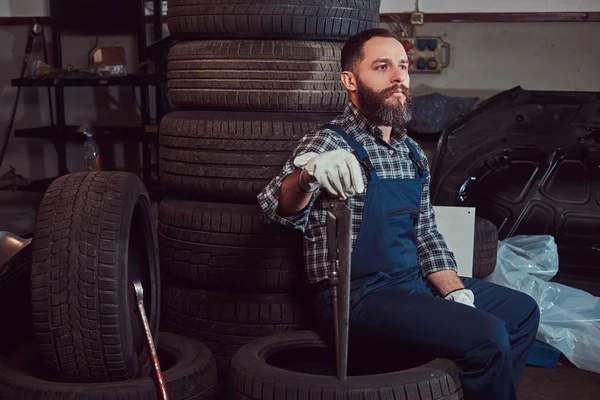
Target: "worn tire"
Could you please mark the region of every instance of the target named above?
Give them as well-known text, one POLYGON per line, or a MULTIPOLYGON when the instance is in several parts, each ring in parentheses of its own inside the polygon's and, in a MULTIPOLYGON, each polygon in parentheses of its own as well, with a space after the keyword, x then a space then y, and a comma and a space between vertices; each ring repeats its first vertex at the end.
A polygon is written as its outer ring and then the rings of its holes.
POLYGON ((64 382, 104 382, 138 378, 149 373, 149 362, 144 345, 143 331, 135 311, 133 293, 128 284, 129 279, 140 278, 145 290, 145 306, 152 332, 158 335, 160 294, 157 233, 151 214, 150 199, 142 181, 135 174, 119 172, 92 172, 66 175, 55 180, 46 191, 38 211, 32 244, 32 268, 31 279, 33 322, 39 360, 51 375, 49 379, 57 378, 64 382))
MULTIPOLYGON (((11 367, 5 362, 0 364, 0 399, 12 400, 16 399, 25 400, 53 399, 88 400, 103 399, 126 400, 151 400, 158 399, 156 388, 153 379, 149 377, 119 382, 80 384, 76 385, 49 381, 45 381, 20 368, 11 367)), ((170 333, 161 332, 157 348, 158 353, 168 394, 173 399, 200 400, 212 400, 217 378, 217 372, 214 358, 208 348, 198 341, 170 333)))
MULTIPOLYGON (((315 350, 326 352, 327 347, 316 333, 309 331, 299 331, 261 338, 245 345, 238 350, 232 359, 229 370, 230 399, 275 400, 284 400, 288 398, 330 398, 339 400, 360 398, 377 400, 392 399, 415 400, 463 400, 462 389, 457 367, 449 360, 437 359, 415 368, 375 375, 350 375, 343 381, 337 379, 334 373, 316 373, 298 372, 276 366, 272 361, 282 356, 285 351, 297 350, 300 357, 288 359, 291 364, 300 363, 301 352, 313 355, 315 350)), ((335 366, 334 357, 327 357, 331 365, 335 366)), ((372 356, 371 362, 383 356, 372 356)))
POLYGON ((379 23, 380 0, 312 0, 308 1, 270 0, 252 0, 248 1, 232 0, 168 0, 167 22, 170 34, 177 39, 188 39, 192 38, 209 39, 228 38, 326 40, 339 40, 344 41, 358 32, 377 27, 379 23))
POLYGON ((197 290, 172 286, 165 289, 164 298, 164 329, 198 339, 208 346, 216 357, 218 369, 222 373, 226 372, 230 359, 239 347, 257 338, 279 333, 302 329, 303 320, 302 314, 294 303, 292 296, 283 294, 264 295, 260 294, 243 294, 197 290))
POLYGON ((260 206, 189 201, 166 198, 160 203, 158 215, 158 229, 160 241, 161 265, 171 275, 190 286, 225 291, 247 293, 277 293, 290 292, 301 279, 303 261, 302 250, 302 239, 299 232, 273 224, 266 223, 262 216, 260 206))
POLYGON ((158 215, 158 230, 162 235, 175 240, 196 243, 231 246, 262 247, 270 247, 276 244, 281 247, 298 246, 298 240, 302 240, 300 233, 273 223, 268 223, 263 219, 259 205, 250 205, 215 203, 181 200, 170 198, 164 198, 160 203, 158 215))
POLYGON ((483 279, 490 275, 494 272, 497 262, 498 240, 498 234, 496 226, 491 222, 482 218, 476 217, 475 222, 474 256, 473 265, 473 278, 483 279))
POLYGON ((182 108, 193 108, 252 111, 333 112, 342 111, 349 97, 340 79, 341 68, 340 62, 342 43, 324 42, 255 40, 210 40, 205 41, 186 41, 178 43, 170 49, 168 65, 168 96, 174 106, 182 108))
POLYGON ((299 139, 335 118, 336 114, 314 113, 209 112, 201 111, 178 111, 166 115, 161 122, 159 140, 159 168, 161 182, 165 188, 179 192, 182 196, 206 200, 256 204, 256 197, 273 178, 278 175, 282 167, 291 154, 299 139))
POLYGON ((241 220, 246 215, 246 225, 261 226, 260 216, 257 209, 252 209, 248 214, 243 214, 244 209, 231 204, 230 209, 214 207, 212 212, 201 203, 174 201, 167 199, 162 202, 159 208, 159 242, 162 268, 189 286, 217 290, 246 293, 277 293, 290 292, 295 284, 301 279, 302 267, 302 244, 299 236, 295 242, 280 243, 282 236, 278 234, 260 233, 260 228, 240 234, 240 237, 249 236, 258 240, 250 239, 248 244, 241 242, 230 242, 232 227, 227 222, 228 218, 241 220), (177 215, 187 214, 199 216, 211 215, 211 219, 214 223, 201 229, 206 229, 203 234, 199 231, 185 240, 183 224, 175 219, 177 215))

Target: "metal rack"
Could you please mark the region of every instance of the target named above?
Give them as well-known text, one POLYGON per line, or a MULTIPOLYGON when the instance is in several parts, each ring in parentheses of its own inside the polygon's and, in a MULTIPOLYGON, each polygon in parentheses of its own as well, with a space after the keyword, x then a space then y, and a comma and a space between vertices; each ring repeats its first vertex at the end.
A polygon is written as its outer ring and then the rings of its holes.
MULTIPOLYGON (((153 127, 150 114, 150 86, 155 86, 156 104, 156 125, 164 113, 162 104, 163 94, 162 85, 165 78, 159 73, 150 73, 148 67, 147 43, 145 5, 149 2, 153 3, 154 14, 152 18, 154 42, 161 40, 163 29, 162 0, 139 0, 139 17, 136 25, 134 22, 128 32, 120 32, 111 34, 135 35, 137 40, 138 64, 146 66, 135 73, 123 76, 105 77, 88 76, 40 77, 28 77, 13 79, 11 83, 15 87, 50 87, 53 91, 54 114, 53 125, 30 129, 15 130, 15 137, 48 138, 53 140, 57 152, 59 176, 69 173, 66 163, 66 141, 71 140, 83 140, 75 131, 75 127, 66 125, 64 90, 70 87, 98 87, 121 86, 140 88, 140 126, 108 127, 94 127, 97 135, 116 139, 137 141, 142 143, 142 178, 149 186, 152 182, 153 167, 151 157, 151 146, 156 143, 156 135, 157 129, 153 127)), ((72 34, 77 32, 65 32, 60 22, 52 16, 53 4, 57 0, 51 0, 51 13, 50 26, 52 33, 52 41, 50 67, 63 70, 62 45, 63 34, 72 34)), ((92 35, 89 31, 84 35, 92 35)))

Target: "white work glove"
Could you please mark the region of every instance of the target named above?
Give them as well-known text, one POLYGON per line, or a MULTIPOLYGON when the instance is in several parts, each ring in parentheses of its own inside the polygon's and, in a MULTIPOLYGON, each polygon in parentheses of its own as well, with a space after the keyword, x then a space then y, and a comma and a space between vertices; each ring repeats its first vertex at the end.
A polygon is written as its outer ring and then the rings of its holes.
POLYGON ((356 194, 363 192, 365 188, 360 165, 354 154, 344 149, 338 149, 320 154, 311 152, 300 155, 294 159, 294 165, 299 168, 303 169, 300 175, 299 182, 301 188, 307 192, 311 192, 315 190, 320 186, 324 189, 332 196, 344 200, 356 194))
POLYGON ((475 308, 474 301, 474 295, 471 290, 464 288, 466 289, 460 289, 452 292, 447 295, 444 299, 449 300, 467 305, 475 308))

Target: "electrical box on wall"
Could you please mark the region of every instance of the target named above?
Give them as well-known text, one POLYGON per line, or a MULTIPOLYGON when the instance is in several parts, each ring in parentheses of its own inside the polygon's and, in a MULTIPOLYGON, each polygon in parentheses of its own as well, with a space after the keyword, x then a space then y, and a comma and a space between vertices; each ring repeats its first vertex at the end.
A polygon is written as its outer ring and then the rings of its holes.
POLYGON ((442 68, 446 68, 450 62, 450 46, 439 37, 420 36, 418 37, 404 37, 400 38, 403 45, 408 55, 409 60, 409 73, 440 73, 442 68))

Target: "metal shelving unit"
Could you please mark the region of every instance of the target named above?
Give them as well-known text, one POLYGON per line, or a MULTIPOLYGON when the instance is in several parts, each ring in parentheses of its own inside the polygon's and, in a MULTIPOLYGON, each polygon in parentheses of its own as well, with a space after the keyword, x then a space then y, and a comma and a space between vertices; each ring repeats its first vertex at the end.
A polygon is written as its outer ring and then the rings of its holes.
MULTIPOLYGON (((69 173, 66 163, 66 141, 71 140, 84 140, 74 127, 66 125, 64 90, 70 87, 95 87, 124 86, 140 89, 140 126, 130 126, 94 127, 98 137, 108 137, 123 141, 136 140, 142 143, 142 163, 143 179, 148 186, 152 184, 151 146, 157 144, 156 129, 152 129, 153 122, 150 115, 150 87, 154 85, 156 98, 156 125, 164 113, 162 105, 163 91, 161 86, 166 78, 160 73, 149 73, 146 61, 148 61, 145 4, 153 2, 154 15, 152 19, 153 27, 153 43, 162 39, 163 25, 162 0, 139 0, 139 16, 137 24, 132 23, 129 31, 110 34, 135 35, 137 40, 138 58, 138 65, 146 65, 143 69, 136 73, 123 76, 108 77, 66 74, 64 76, 34 77, 12 79, 12 87, 50 87, 53 92, 54 125, 30 129, 15 130, 15 137, 48 138, 53 140, 57 152, 59 176, 69 173)), ((74 32, 65 32, 59 20, 52 15, 59 0, 51 0, 51 12, 50 27, 52 32, 51 67, 57 69, 63 69, 62 46, 62 37, 66 34, 78 34, 74 32)), ((90 36, 90 32, 84 34, 90 36)))

